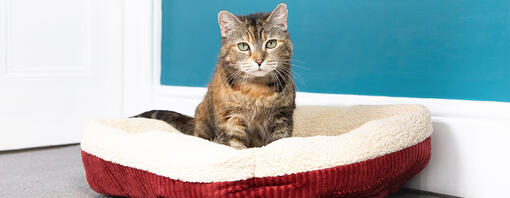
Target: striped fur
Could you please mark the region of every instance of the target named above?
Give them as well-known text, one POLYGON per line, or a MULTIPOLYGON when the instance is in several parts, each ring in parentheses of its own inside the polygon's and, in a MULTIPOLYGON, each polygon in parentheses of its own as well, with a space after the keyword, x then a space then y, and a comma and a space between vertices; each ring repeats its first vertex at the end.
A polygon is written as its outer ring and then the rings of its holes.
POLYGON ((245 16, 237 16, 225 11, 220 11, 218 17, 222 38, 219 61, 212 79, 208 86, 208 90, 203 100, 196 109, 195 119, 172 111, 150 111, 136 116, 163 120, 185 133, 237 148, 258 147, 292 135, 292 115, 295 108, 295 87, 292 77, 290 61, 292 54, 292 44, 287 29, 287 10, 286 5, 281 3, 271 13, 258 13, 245 16), (243 50, 238 46, 242 43, 249 45, 249 50, 243 50), (274 47, 267 47, 270 41, 276 43, 274 47))
POLYGON ((159 110, 151 110, 153 111, 148 111, 138 115, 132 117, 139 117, 155 119, 164 121, 183 133, 189 135, 193 135, 194 121, 192 117, 181 114, 173 111, 159 110))

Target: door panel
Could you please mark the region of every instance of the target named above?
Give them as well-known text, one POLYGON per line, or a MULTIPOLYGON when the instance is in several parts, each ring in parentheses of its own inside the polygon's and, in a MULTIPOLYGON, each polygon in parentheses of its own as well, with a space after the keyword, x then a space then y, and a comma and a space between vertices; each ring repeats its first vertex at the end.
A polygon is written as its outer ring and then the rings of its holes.
POLYGON ((84 127, 89 120, 104 117, 121 116, 122 50, 121 36, 122 32, 122 5, 120 1, 48 0, 0 0, 0 150, 4 150, 79 142, 84 127))

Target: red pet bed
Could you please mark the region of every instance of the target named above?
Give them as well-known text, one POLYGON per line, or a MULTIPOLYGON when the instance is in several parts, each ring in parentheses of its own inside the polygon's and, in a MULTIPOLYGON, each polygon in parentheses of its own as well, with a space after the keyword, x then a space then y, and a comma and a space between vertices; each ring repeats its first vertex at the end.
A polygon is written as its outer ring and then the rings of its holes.
POLYGON ((363 106, 341 107, 308 106, 298 107, 294 115, 294 137, 278 140, 264 147, 239 150, 195 137, 182 134, 162 121, 140 118, 93 121, 85 132, 82 142, 82 156, 88 182, 91 188, 100 194, 131 197, 384 197, 397 190, 406 181, 423 169, 429 161, 431 149, 430 137, 432 130, 429 110, 420 105, 388 105, 384 106, 363 106))

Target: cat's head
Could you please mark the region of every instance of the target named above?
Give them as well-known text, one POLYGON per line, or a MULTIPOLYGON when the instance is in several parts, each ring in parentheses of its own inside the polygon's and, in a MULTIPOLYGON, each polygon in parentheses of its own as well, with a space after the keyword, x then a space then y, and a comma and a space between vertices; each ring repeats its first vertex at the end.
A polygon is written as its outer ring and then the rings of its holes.
POLYGON ((219 11, 218 18, 222 39, 222 46, 220 55, 223 60, 223 67, 233 75, 241 75, 246 78, 257 78, 275 75, 279 72, 281 74, 286 72, 290 74, 290 60, 292 52, 292 46, 287 29, 287 7, 285 3, 280 3, 272 12, 266 13, 259 13, 242 16, 236 16, 226 11, 219 11))

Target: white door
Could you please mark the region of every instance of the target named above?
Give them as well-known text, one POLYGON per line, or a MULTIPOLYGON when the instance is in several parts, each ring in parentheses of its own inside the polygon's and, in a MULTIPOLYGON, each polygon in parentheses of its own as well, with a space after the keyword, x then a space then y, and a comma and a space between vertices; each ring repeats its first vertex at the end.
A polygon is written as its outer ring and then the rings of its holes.
POLYGON ((90 119, 120 116, 122 112, 122 1, 82 0, 0 0, 0 150, 5 150, 79 142, 84 127, 90 119))

